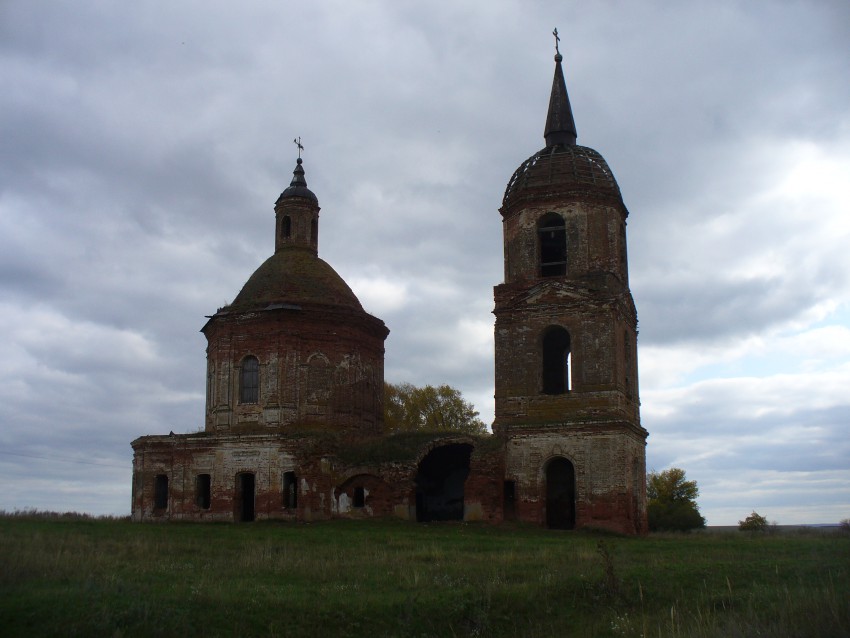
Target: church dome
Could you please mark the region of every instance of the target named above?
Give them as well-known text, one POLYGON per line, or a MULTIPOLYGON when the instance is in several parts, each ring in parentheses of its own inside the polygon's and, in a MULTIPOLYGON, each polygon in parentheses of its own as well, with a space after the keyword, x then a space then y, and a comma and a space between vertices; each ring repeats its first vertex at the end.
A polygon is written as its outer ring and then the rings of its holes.
POLYGON ((556 144, 542 149, 524 161, 514 173, 507 185, 503 200, 503 207, 509 207, 527 198, 546 197, 558 197, 572 191, 612 198, 621 202, 621 194, 613 173, 604 159, 598 152, 590 148, 573 144, 556 144))
POLYGON ((282 304, 299 306, 303 304, 331 306, 362 311, 362 307, 356 296, 338 273, 326 262, 308 250, 295 247, 291 247, 277 252, 263 263, 251 276, 233 302, 227 309, 232 311, 255 310, 263 309, 274 304, 282 304))

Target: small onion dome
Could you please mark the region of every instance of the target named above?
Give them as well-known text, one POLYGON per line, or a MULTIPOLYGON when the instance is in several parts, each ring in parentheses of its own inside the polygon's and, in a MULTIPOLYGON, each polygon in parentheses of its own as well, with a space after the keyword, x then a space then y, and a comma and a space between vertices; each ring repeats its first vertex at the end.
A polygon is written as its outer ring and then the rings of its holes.
POLYGON ((299 305, 320 305, 338 307, 362 311, 362 306, 354 293, 336 271, 327 263, 308 250, 294 247, 279 251, 264 262, 251 276, 233 302, 225 309, 232 311, 262 310, 273 304, 299 305))
POLYGON ((606 161, 597 151, 580 145, 558 144, 544 148, 527 159, 516 170, 508 183, 503 199, 503 211, 526 199, 542 199, 559 198, 572 193, 586 195, 593 195, 605 199, 613 199, 622 205, 621 193, 613 174, 606 161))
POLYGON ((297 164, 293 172, 293 178, 289 187, 284 190, 279 197, 276 204, 281 203, 281 200, 293 197, 300 197, 308 199, 318 204, 317 196, 307 187, 305 176, 305 172, 302 165, 302 160, 299 156, 297 160, 297 164))

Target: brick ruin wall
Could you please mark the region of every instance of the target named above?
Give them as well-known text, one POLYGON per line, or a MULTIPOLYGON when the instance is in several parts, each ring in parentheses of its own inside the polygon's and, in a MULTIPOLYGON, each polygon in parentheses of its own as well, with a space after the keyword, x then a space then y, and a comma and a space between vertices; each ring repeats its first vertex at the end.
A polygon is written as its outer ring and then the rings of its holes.
POLYGON ((489 441, 482 443, 474 439, 440 436, 421 446, 409 459, 369 463, 340 457, 328 452, 325 438, 254 434, 236 435, 198 434, 142 437, 134 442, 134 463, 132 516, 135 521, 177 520, 228 521, 240 520, 240 474, 252 474, 254 484, 254 518, 258 520, 310 521, 334 518, 393 517, 416 521, 416 477, 421 459, 434 448, 462 443, 471 444, 473 448, 464 490, 464 520, 479 520, 498 524, 502 519, 502 482, 504 475, 504 448, 489 441), (166 507, 156 508, 156 477, 167 477, 168 495, 166 507), (209 503, 199 502, 198 475, 210 475, 209 503), (295 475, 297 495, 294 508, 287 496, 286 473, 295 475), (358 507, 356 491, 362 489, 362 503, 358 507))

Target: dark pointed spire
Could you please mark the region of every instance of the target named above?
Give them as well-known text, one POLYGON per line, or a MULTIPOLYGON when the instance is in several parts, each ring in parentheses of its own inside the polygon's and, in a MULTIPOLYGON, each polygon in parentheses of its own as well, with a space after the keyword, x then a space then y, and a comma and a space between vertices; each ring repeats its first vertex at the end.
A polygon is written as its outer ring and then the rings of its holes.
POLYGON ((307 187, 305 176, 305 172, 302 165, 304 161, 299 157, 297 160, 297 164, 293 172, 293 176, 292 180, 290 184, 291 187, 307 187))
POLYGON ((557 28, 553 33, 556 39, 556 54, 554 58, 556 65, 551 94, 544 135, 547 148, 559 145, 575 145, 577 137, 576 128, 567 92, 561 63, 563 58, 559 51, 557 28))
POLYGON ((278 205, 284 199, 292 197, 304 197, 318 203, 317 197, 307 186, 304 169, 302 165, 303 161, 300 157, 298 157, 296 166, 293 172, 293 177, 291 181, 290 186, 283 191, 277 201, 278 205))

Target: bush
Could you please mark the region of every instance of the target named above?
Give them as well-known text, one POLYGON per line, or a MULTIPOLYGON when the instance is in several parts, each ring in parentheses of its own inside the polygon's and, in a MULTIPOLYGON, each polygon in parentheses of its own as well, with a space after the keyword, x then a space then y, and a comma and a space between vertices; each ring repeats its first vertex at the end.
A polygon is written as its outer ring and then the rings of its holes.
POLYGON ((651 531, 676 531, 685 532, 695 529, 705 528, 705 520, 701 515, 694 503, 687 501, 682 501, 670 503, 651 501, 648 506, 648 522, 651 531))
POLYGON ((696 481, 685 480, 685 471, 679 468, 671 468, 662 472, 652 472, 647 476, 648 522, 650 531, 686 531, 705 527, 705 519, 700 515, 696 500, 699 493, 696 481))
POLYGON ((850 518, 846 518, 848 519, 843 519, 839 524, 839 528, 843 533, 850 534, 850 518))
POLYGON ((754 511, 742 521, 739 521, 739 531, 760 532, 766 532, 770 528, 770 524, 767 519, 767 518, 754 511))

